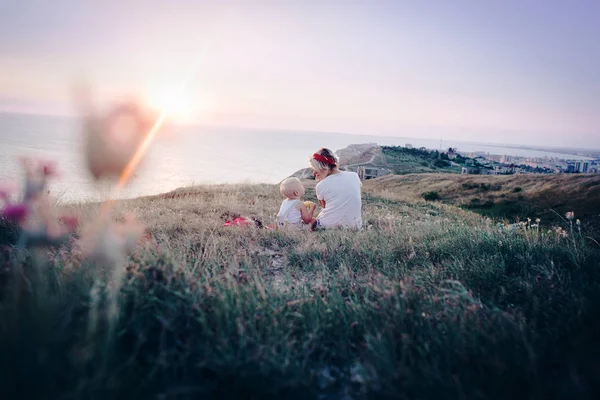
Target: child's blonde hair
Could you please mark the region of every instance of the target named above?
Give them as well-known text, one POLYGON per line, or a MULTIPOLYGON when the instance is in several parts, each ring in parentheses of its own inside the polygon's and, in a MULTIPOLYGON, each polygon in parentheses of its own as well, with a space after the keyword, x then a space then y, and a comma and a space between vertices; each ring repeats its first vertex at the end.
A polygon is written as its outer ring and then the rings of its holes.
POLYGON ((291 197, 296 190, 299 192, 302 190, 303 186, 300 180, 296 177, 290 177, 283 180, 280 185, 280 191, 283 196, 287 197, 291 197))

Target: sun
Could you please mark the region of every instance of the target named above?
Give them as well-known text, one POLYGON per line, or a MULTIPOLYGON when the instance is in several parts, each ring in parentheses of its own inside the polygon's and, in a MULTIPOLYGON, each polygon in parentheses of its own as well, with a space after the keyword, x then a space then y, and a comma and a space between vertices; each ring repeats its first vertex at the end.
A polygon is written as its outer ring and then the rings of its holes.
POLYGON ((190 117, 191 107, 190 100, 183 89, 178 87, 173 86, 171 87, 166 87, 149 93, 146 97, 149 106, 159 111, 166 113, 168 118, 178 121, 182 121, 187 119, 190 117))

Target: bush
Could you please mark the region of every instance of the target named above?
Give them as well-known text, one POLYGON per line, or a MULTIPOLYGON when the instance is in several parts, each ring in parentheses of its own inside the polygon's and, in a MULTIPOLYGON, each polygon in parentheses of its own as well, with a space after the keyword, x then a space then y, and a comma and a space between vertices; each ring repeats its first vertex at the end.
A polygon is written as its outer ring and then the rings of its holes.
POLYGON ((422 198, 426 200, 427 201, 434 201, 441 200, 441 195, 436 191, 430 191, 422 194, 422 198))
POLYGON ((442 159, 436 159, 433 164, 437 167, 440 168, 446 168, 451 166, 450 162, 446 161, 442 159))

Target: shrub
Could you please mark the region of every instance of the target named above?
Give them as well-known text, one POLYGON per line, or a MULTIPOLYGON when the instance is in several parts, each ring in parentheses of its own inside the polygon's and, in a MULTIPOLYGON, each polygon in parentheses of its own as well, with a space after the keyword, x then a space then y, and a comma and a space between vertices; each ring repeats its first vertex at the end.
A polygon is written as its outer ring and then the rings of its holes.
POLYGON ((438 159, 434 161, 433 165, 439 168, 445 168, 450 167, 451 163, 442 159, 438 159))
POLYGON ((441 195, 436 191, 430 191, 422 194, 422 198, 426 200, 427 201, 434 201, 441 200, 441 195))

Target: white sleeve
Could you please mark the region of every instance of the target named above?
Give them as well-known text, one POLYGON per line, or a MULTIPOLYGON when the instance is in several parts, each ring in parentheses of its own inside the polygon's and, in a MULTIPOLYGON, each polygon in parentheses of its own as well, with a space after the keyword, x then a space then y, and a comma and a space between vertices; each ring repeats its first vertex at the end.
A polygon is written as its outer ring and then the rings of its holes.
POLYGON ((322 186, 319 184, 317 184, 315 189, 316 195, 318 200, 323 200, 324 198, 322 191, 322 186))

